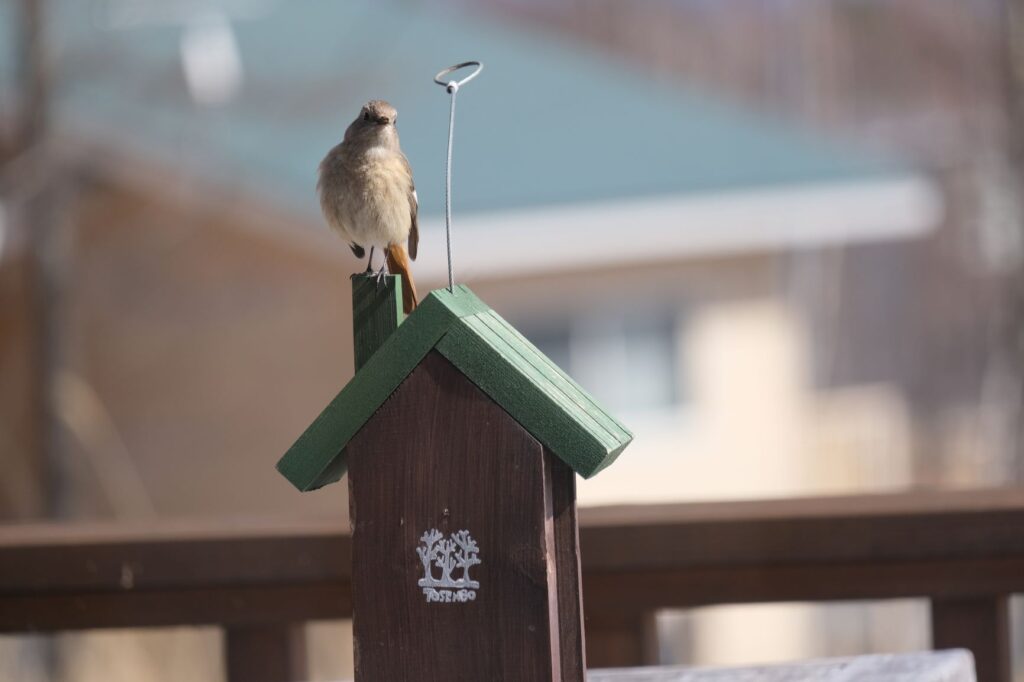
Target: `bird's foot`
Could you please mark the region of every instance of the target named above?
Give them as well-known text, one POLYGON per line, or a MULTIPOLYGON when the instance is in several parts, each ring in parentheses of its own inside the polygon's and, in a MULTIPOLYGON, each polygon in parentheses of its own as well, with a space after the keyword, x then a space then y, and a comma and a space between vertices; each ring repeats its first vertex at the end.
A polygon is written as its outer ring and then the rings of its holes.
POLYGON ((389 274, 390 274, 387 269, 386 262, 375 274, 376 283, 378 290, 385 285, 386 279, 389 274))

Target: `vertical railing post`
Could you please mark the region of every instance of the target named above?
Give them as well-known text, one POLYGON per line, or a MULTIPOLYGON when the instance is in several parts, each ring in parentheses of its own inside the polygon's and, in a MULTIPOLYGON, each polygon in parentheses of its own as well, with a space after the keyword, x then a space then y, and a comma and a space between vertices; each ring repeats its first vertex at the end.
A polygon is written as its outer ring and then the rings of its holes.
POLYGON ((628 667, 658 664, 658 641, 656 617, 654 611, 611 615, 604 615, 599 619, 589 619, 585 620, 586 632, 586 657, 588 668, 628 667))
POLYGON ((931 618, 933 645, 934 649, 962 648, 969 649, 974 655, 978 682, 1011 682, 1011 653, 1010 648, 1008 595, 988 595, 986 596, 945 599, 933 598, 931 606, 931 618))
POLYGON ((301 624, 281 623, 277 624, 250 626, 235 626, 226 628, 224 650, 227 682, 298 682, 307 679, 307 655, 304 628, 301 624))

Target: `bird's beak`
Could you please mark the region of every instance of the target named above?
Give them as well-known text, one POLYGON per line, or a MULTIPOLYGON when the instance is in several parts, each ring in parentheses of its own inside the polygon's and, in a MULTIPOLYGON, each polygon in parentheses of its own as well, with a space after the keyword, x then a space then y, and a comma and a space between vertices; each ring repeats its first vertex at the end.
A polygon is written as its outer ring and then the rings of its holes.
POLYGON ((389 123, 390 122, 388 118, 386 117, 378 117, 376 120, 377 123, 381 125, 385 125, 389 123))

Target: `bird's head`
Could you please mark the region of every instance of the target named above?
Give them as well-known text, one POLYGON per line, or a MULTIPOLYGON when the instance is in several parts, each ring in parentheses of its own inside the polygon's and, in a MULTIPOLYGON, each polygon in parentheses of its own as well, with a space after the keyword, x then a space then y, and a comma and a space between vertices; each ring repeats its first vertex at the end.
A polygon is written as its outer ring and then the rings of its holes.
POLYGON ((394 124, 397 118, 397 112, 395 108, 387 102, 382 100, 371 100, 364 105, 360 112, 359 119, 363 124, 368 125, 386 126, 394 124))
POLYGON ((358 115, 345 132, 345 140, 360 145, 365 145, 393 147, 397 146, 397 131, 395 127, 397 112, 388 102, 381 100, 371 100, 362 107, 358 115))

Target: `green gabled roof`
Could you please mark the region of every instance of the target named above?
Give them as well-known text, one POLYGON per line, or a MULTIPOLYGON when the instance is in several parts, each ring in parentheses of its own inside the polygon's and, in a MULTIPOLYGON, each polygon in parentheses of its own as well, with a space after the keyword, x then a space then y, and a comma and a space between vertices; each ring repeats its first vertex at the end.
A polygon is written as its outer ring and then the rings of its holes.
POLYGON ((312 490, 339 479, 346 471, 346 445, 432 349, 437 350, 526 429, 581 476, 590 477, 610 464, 632 439, 632 433, 601 407, 591 396, 465 286, 457 286, 452 293, 445 288, 430 293, 355 375, 278 462, 277 469, 300 490, 312 490))

